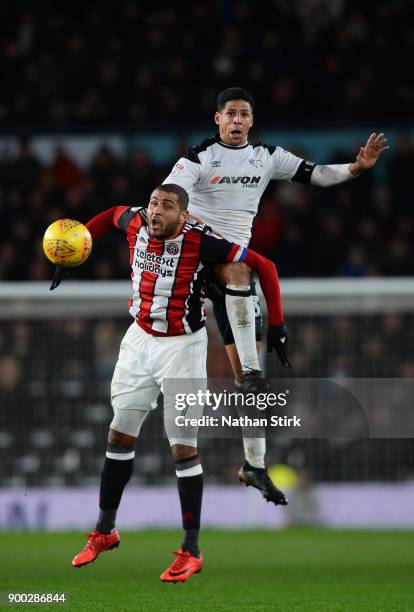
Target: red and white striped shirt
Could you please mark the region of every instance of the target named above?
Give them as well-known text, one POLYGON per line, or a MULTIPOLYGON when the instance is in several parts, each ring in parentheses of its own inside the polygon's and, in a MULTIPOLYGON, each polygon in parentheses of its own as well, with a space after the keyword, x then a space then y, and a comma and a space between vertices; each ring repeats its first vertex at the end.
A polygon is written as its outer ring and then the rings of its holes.
POLYGON ((191 219, 186 222, 177 236, 171 239, 161 240, 150 237, 146 222, 146 209, 135 207, 117 206, 97 215, 86 224, 94 239, 105 233, 112 225, 126 232, 130 251, 130 262, 132 270, 132 297, 129 301, 129 309, 139 325, 149 334, 163 336, 173 336, 193 333, 205 325, 204 297, 208 271, 208 267, 218 263, 223 263, 243 261, 258 271, 263 289, 262 276, 265 285, 269 273, 273 282, 272 290, 268 289, 271 305, 264 289, 269 311, 273 311, 277 320, 274 324, 279 324, 284 320, 281 311, 280 294, 276 270, 271 262, 242 246, 231 243, 216 235, 204 224, 191 219))

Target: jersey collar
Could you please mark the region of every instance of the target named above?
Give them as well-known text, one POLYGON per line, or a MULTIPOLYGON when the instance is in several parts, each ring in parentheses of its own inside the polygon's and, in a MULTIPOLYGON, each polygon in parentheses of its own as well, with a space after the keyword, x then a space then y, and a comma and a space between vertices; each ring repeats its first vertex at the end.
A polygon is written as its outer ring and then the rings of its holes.
POLYGON ((228 149, 239 150, 241 150, 249 146, 250 143, 248 142, 244 145, 238 146, 234 146, 228 145, 224 143, 221 141, 219 133, 216 133, 214 137, 215 141, 221 146, 228 149))

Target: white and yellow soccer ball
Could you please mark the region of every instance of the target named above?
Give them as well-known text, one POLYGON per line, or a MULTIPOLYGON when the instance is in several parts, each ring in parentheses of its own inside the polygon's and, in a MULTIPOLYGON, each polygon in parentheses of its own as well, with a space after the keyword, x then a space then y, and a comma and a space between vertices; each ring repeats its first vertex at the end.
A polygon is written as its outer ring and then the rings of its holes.
POLYGON ((46 256, 52 263, 67 267, 75 267, 80 265, 86 261, 90 254, 92 249, 92 238, 88 229, 81 223, 75 220, 69 219, 60 219, 51 224, 47 229, 43 238, 43 249, 46 256))

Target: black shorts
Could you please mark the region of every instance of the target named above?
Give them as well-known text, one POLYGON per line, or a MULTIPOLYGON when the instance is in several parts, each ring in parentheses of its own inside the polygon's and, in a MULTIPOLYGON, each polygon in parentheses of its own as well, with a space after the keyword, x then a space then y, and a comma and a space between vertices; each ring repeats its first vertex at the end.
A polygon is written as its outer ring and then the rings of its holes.
MULTIPOLYGON (((208 284, 207 297, 213 302, 213 310, 218 327, 224 343, 225 345, 234 344, 235 342, 230 323, 228 318, 225 301, 225 287, 213 278, 208 284)), ((255 313, 255 321, 256 341, 260 341, 262 337, 262 316, 259 302, 256 291, 256 285, 254 281, 252 281, 251 288, 251 293, 254 299, 255 313)))

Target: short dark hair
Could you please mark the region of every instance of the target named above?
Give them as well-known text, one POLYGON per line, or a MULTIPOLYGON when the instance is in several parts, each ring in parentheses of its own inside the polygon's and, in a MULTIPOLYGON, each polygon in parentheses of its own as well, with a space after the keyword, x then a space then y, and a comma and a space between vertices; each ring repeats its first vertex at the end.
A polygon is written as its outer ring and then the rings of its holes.
POLYGON ((177 195, 178 202, 180 206, 181 211, 187 210, 189 201, 189 197, 187 191, 182 187, 176 184, 172 183, 168 183, 157 186, 153 191, 163 191, 177 195))
POLYGON ((224 90, 219 93, 217 99, 217 109, 219 112, 223 110, 227 102, 234 100, 242 100, 247 101, 250 105, 253 112, 254 108, 254 100, 252 96, 249 92, 242 88, 236 87, 232 87, 224 90))

